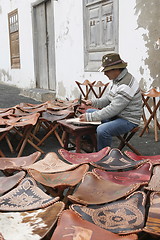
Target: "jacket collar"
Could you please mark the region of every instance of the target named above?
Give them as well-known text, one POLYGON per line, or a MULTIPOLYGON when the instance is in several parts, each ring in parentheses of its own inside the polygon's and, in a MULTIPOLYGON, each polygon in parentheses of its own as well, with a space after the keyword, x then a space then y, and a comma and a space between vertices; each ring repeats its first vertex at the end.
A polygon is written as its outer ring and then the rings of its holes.
POLYGON ((125 68, 118 76, 117 78, 113 80, 114 83, 118 83, 123 77, 124 79, 124 77, 128 72, 127 68, 125 68))

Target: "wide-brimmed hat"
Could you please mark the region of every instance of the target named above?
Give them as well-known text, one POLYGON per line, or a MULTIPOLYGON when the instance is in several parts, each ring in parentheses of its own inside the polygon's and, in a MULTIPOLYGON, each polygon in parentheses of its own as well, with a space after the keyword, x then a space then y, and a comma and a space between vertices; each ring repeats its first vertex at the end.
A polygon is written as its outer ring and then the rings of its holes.
POLYGON ((109 53, 111 54, 107 54, 102 57, 102 65, 99 70, 101 72, 108 71, 114 69, 119 69, 126 68, 127 64, 127 63, 122 60, 119 55, 120 54, 114 53, 109 53))

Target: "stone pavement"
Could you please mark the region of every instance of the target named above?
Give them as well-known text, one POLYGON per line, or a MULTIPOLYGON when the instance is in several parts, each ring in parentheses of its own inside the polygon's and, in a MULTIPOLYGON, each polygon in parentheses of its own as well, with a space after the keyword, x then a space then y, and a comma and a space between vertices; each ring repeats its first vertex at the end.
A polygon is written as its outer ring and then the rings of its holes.
MULTIPOLYGON (((25 97, 20 94, 22 91, 16 87, 10 86, 6 84, 0 83, 0 108, 12 107, 21 102, 34 103, 40 103, 40 101, 37 101, 31 98, 25 97)), ((155 143, 154 137, 154 133, 152 128, 149 128, 149 133, 145 133, 142 137, 139 137, 137 132, 135 135, 132 139, 131 142, 134 146, 141 154, 142 155, 160 155, 160 132, 159 135, 159 141, 155 143)), ((50 151, 57 152, 57 150, 61 147, 59 143, 56 138, 52 135, 46 140, 41 148, 44 150, 45 154, 50 151)), ((35 151, 29 144, 25 149, 23 155, 27 155, 35 151)), ((113 140, 112 148, 116 148, 118 145, 117 139, 118 138, 114 139, 113 140)), ((126 147, 122 150, 128 150, 132 151, 126 147)), ((7 157, 11 154, 8 152, 7 157)), ((7 148, 5 152, 4 150, 5 154, 8 148, 7 146, 6 146, 7 148)))

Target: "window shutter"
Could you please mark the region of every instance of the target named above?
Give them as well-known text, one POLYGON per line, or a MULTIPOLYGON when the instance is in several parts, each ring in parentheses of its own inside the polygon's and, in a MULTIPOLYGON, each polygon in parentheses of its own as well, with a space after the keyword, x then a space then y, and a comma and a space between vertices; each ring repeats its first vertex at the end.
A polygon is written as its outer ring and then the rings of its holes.
POLYGON ((10 54, 11 64, 11 68, 20 68, 20 59, 19 42, 19 31, 18 14, 18 10, 16 9, 8 14, 9 30, 10 48, 10 54))
POLYGON ((117 51, 118 26, 118 19, 117 17, 118 13, 117 9, 118 1, 116 0, 100 0, 87 0, 85 1, 84 18, 84 31, 85 53, 85 70, 88 71, 97 71, 101 63, 102 56, 107 53, 117 51))

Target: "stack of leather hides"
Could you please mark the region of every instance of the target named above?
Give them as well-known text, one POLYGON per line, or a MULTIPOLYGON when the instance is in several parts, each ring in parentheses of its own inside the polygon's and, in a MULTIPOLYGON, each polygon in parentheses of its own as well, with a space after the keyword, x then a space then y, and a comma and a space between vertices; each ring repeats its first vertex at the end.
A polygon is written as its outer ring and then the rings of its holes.
POLYGON ((30 156, 11 158, 2 158, 1 170, 4 175, 0 180, 0 239, 5 240, 17 239, 18 240, 26 240, 30 239, 35 240, 41 239, 46 240, 97 240, 101 239, 114 240, 119 240, 158 239, 160 235, 160 174, 160 165, 156 157, 142 156, 137 156, 107 147, 98 152, 88 153, 80 153, 70 152, 63 149, 59 149, 58 153, 51 152, 42 157, 37 152, 30 156))

